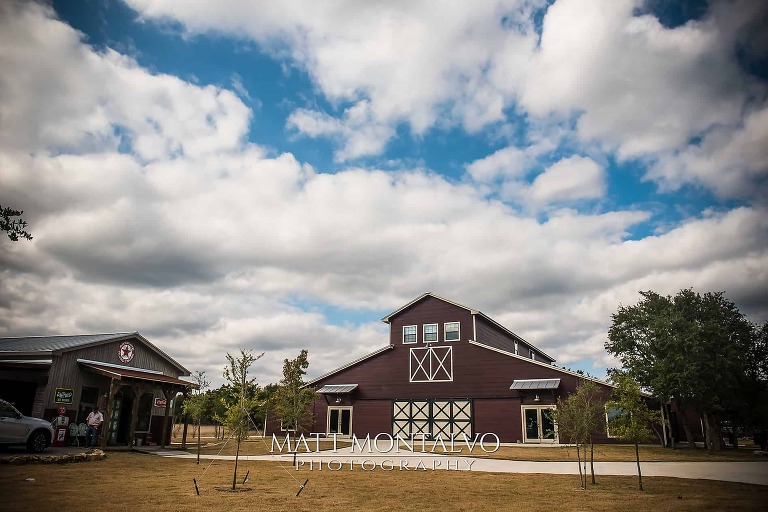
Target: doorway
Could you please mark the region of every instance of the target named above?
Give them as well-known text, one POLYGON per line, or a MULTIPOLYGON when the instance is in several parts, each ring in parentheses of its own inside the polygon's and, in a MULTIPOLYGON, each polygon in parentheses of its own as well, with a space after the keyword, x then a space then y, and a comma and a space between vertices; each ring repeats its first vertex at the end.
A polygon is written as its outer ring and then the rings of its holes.
POLYGON ((346 406, 344 407, 328 407, 327 434, 336 434, 340 436, 347 437, 351 436, 352 412, 352 406, 346 406))
POLYGON ((128 444, 129 431, 130 429, 131 415, 133 400, 129 392, 125 393, 122 390, 114 396, 112 411, 110 418, 108 444, 128 444))
POLYGON ((526 443, 558 443, 556 427, 553 417, 554 406, 522 406, 523 434, 523 441, 526 443))

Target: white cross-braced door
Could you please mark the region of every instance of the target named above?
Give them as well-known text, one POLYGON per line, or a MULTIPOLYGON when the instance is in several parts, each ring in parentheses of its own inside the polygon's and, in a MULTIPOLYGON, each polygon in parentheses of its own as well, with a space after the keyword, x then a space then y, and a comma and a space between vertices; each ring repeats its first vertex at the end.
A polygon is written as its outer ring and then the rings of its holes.
POLYGON ((472 438, 472 421, 471 400, 437 399, 433 400, 397 400, 393 402, 393 414, 392 435, 407 438, 412 434, 417 436, 422 433, 432 440, 439 435, 443 439, 448 439, 452 435, 458 439, 463 439, 462 433, 468 438, 472 438))

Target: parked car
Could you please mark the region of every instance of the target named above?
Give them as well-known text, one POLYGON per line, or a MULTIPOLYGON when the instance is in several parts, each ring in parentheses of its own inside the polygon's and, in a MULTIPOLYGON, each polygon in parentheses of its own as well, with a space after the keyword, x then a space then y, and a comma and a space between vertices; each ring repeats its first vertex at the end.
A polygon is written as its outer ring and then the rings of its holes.
POLYGON ((51 423, 41 419, 22 415, 12 404, 0 398, 0 445, 4 446, 13 445, 25 445, 29 451, 39 453, 51 444, 54 433, 51 423))

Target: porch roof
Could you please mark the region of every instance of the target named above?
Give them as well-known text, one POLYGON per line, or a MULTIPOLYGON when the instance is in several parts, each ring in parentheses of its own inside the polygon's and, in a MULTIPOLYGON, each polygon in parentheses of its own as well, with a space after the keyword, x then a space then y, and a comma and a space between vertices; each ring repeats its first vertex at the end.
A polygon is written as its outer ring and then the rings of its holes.
POLYGON ((553 390, 558 388, 560 384, 560 378, 556 378, 554 379, 538 379, 514 380, 510 388, 512 390, 553 390))
POLYGON ((355 390, 358 386, 358 384, 328 384, 330 385, 325 385, 316 391, 317 393, 332 394, 346 394, 350 393, 355 390))
POLYGON ((169 384, 189 388, 197 388, 196 384, 171 376, 165 375, 160 372, 137 369, 107 363, 78 359, 78 363, 87 369, 96 373, 118 380, 125 378, 163 384, 169 384))

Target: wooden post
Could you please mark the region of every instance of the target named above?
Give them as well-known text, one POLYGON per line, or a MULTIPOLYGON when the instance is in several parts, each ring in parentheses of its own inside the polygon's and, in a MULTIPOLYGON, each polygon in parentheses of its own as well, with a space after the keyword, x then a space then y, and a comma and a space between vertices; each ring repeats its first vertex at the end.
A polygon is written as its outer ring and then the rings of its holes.
MULTIPOLYGON (((182 450, 186 450, 187 446, 186 440, 187 436, 188 425, 189 419, 189 414, 185 412, 184 419, 182 437, 182 447, 181 445, 182 450)), ((186 402, 187 397, 189 390, 187 387, 182 392, 183 397, 185 402, 186 402)))
POLYGON ((106 402, 104 418, 104 422, 101 428, 101 439, 100 446, 103 451, 106 447, 109 435, 109 429, 111 421, 115 390, 115 379, 110 379, 110 384, 107 401, 106 402))
POLYGON ((166 400, 166 405, 164 413, 163 427, 162 429, 161 448, 166 448, 166 441, 168 430, 168 420, 169 412, 171 405, 171 397, 174 396, 172 390, 165 388, 162 390, 166 400))
POLYGON ((182 435, 182 447, 181 445, 182 450, 186 450, 187 446, 186 440, 187 438, 187 434, 189 418, 189 414, 185 413, 184 418, 183 430, 182 435))
POLYGON ((131 411, 130 429, 129 431, 128 442, 131 450, 133 450, 135 432, 138 416, 139 403, 143 392, 144 386, 140 385, 131 385, 130 387, 133 394, 133 401, 131 411))

